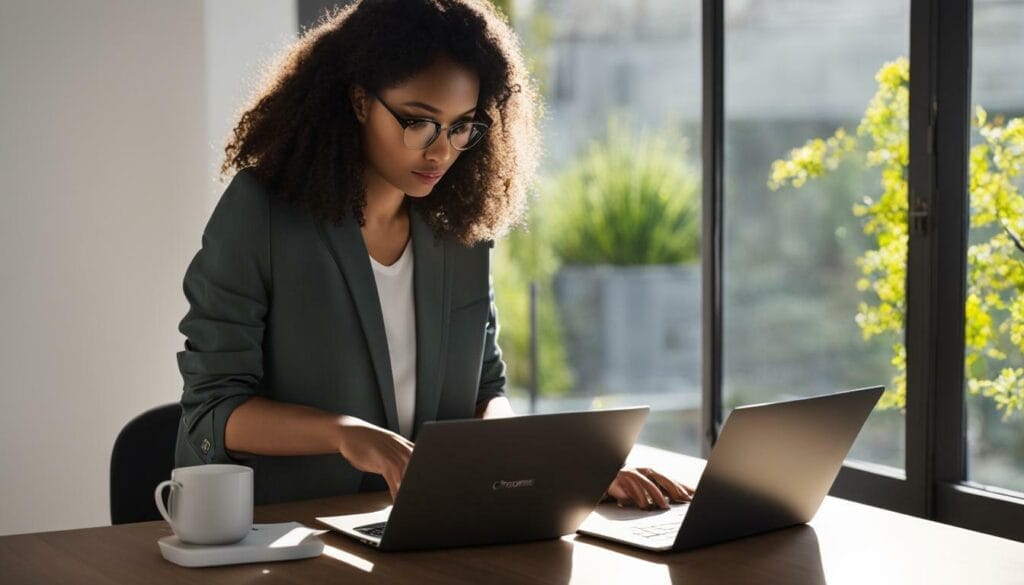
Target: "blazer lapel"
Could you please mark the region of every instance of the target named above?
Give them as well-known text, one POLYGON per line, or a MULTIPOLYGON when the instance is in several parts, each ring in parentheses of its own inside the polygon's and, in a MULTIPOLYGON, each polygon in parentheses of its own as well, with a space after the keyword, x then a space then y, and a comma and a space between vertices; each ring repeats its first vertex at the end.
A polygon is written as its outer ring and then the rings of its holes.
POLYGON ((321 220, 316 221, 317 229, 327 245, 347 284, 362 326, 378 383, 388 428, 398 434, 399 429, 395 393, 386 334, 379 298, 368 254, 358 223, 350 216, 339 226, 327 225, 321 220))
POLYGON ((441 392, 441 381, 447 338, 450 306, 451 266, 445 240, 435 238, 432 230, 414 206, 410 206, 410 218, 414 257, 414 290, 416 319, 417 375, 415 425, 416 433, 423 423, 436 419, 441 392))

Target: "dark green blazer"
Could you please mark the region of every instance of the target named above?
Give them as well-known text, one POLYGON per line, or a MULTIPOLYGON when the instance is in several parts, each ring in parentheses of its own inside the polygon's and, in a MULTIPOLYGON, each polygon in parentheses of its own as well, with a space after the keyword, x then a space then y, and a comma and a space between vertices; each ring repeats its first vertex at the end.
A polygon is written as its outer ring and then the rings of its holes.
MULTIPOLYGON (((339 455, 273 457, 228 453, 224 444, 225 423, 232 410, 253 395, 355 416, 398 433, 396 405, 385 329, 369 258, 359 226, 351 217, 339 226, 313 219, 312 214, 273 197, 247 169, 236 174, 213 211, 202 237, 202 246, 187 269, 183 285, 190 309, 179 325, 187 340, 177 359, 184 382, 181 419, 176 448, 176 466, 210 463, 242 463, 254 469, 256 503, 270 503, 358 492, 364 476, 339 455)), ((426 421, 473 417, 477 404, 505 393, 505 368, 496 340, 498 328, 490 279, 490 244, 466 247, 451 239, 437 239, 414 207, 411 216, 411 238, 413 243, 417 357, 415 431, 426 421)))

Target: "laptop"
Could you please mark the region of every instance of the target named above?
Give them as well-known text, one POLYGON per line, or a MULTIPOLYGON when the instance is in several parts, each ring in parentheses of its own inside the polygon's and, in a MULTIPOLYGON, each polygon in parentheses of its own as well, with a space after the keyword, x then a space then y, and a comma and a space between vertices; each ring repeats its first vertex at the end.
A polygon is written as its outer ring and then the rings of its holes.
POLYGON ((736 408, 728 418, 710 455, 691 502, 671 505, 669 510, 647 511, 602 503, 584 522, 577 532, 653 551, 675 551, 691 549, 808 522, 815 514, 835 479, 858 433, 883 392, 883 387, 873 387, 802 399, 736 408))
POLYGON ((394 551, 506 543, 555 538, 573 533, 592 511, 624 463, 650 410, 647 406, 481 420, 475 419, 424 423, 393 506, 375 512, 316 518, 331 528, 381 550, 394 551))

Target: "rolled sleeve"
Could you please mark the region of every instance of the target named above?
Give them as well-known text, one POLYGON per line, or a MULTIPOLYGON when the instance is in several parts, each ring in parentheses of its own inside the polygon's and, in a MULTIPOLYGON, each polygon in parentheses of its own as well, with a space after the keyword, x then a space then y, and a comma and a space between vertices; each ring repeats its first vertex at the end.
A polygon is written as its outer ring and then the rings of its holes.
POLYGON ((181 401, 183 411, 181 432, 194 453, 203 463, 228 463, 240 461, 226 450, 224 438, 226 421, 235 408, 258 393, 258 388, 263 376, 262 343, 269 300, 270 267, 269 260, 269 197, 247 170, 241 170, 234 178, 221 197, 203 233, 202 246, 191 262, 184 277, 183 290, 191 308, 178 326, 186 338, 184 351, 177 352, 177 361, 184 383, 181 401))

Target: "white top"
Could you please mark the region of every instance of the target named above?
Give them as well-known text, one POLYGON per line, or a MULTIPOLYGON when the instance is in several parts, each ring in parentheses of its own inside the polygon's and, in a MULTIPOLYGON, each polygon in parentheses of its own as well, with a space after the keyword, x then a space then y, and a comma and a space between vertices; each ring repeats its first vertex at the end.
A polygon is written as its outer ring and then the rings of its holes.
POLYGON ((386 266, 378 262, 371 256, 370 260, 380 301, 392 371, 400 434, 411 439, 414 424, 416 383, 416 348, 413 273, 414 262, 411 237, 400 258, 393 264, 386 266))

